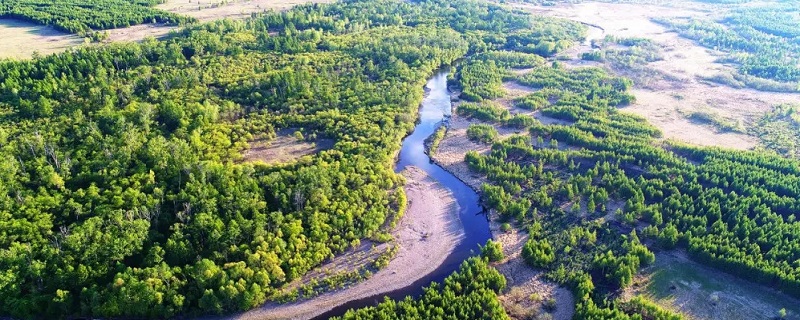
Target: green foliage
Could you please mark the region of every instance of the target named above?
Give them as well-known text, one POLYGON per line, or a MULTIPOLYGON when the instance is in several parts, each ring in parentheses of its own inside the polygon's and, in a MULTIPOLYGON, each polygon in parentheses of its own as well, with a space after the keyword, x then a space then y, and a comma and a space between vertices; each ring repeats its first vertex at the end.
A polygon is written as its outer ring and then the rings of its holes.
POLYGON ((709 124, 715 127, 718 131, 723 132, 740 132, 744 131, 742 124, 732 120, 726 119, 715 113, 708 111, 696 111, 689 114, 688 118, 693 121, 706 124, 709 124))
POLYGON ((0 17, 27 20, 37 23, 52 26, 63 31, 83 35, 90 35, 97 40, 102 40, 102 33, 93 33, 92 30, 98 30, 118 28, 147 23, 155 23, 176 24, 197 21, 194 19, 153 8, 151 7, 159 3, 155 0, 138 0, 134 1, 116 0, 57 0, 53 1, 31 0, 16 0, 0 2, 0 17))
POLYGON ((504 258, 502 243, 490 240, 488 240, 485 246, 481 247, 481 256, 485 258, 490 262, 495 262, 503 260, 504 258))
POLYGON ((417 299, 407 298, 401 301, 386 300, 375 307, 369 307, 356 310, 351 310, 338 319, 350 320, 365 319, 459 319, 467 320, 478 319, 509 319, 499 301, 497 295, 506 285, 506 279, 483 260, 478 258, 471 258, 463 262, 459 271, 447 277, 442 284, 434 283, 426 289, 423 295, 417 299))
POLYGON ((468 128, 466 133, 469 140, 476 142, 482 143, 489 144, 495 141, 498 137, 498 133, 494 126, 489 125, 485 124, 471 124, 468 128))
POLYGON ((751 127, 749 131, 759 137, 763 146, 784 156, 796 158, 800 155, 800 120, 800 114, 797 113, 797 106, 793 105, 778 105, 771 111, 762 116, 755 125, 751 127))
POLYGON ((639 319, 645 315, 607 301, 608 294, 630 284, 639 267, 654 262, 655 256, 641 242, 631 226, 646 223, 643 235, 662 248, 683 248, 697 261, 770 286, 794 296, 800 294, 799 270, 794 262, 800 259, 796 214, 800 208, 800 189, 796 188, 800 173, 800 163, 770 153, 733 151, 709 148, 657 143, 658 131, 641 118, 617 111, 616 106, 626 99, 628 83, 608 76, 600 69, 567 69, 542 67, 517 80, 541 90, 531 95, 548 103, 537 106, 543 114, 564 121, 568 125, 535 125, 530 128, 530 138, 496 141, 488 154, 467 153, 465 160, 470 169, 489 180, 483 187, 483 197, 486 204, 501 213, 501 219, 508 217, 513 204, 528 200, 532 209, 515 216, 517 223, 530 225, 530 239, 523 248, 523 256, 530 265, 545 269, 547 277, 570 287, 581 300, 578 314, 591 318, 639 319), (614 222, 592 211, 604 212, 614 203, 624 203, 614 222), (585 203, 588 211, 568 212, 571 205, 585 203), (558 141, 558 148, 547 148, 547 141, 558 141))
POLYGON ((480 103, 463 103, 458 106, 457 111, 458 115, 464 116, 464 117, 476 119, 489 122, 501 122, 506 120, 510 115, 509 111, 500 105, 492 102, 482 102, 480 103))
POLYGON ((538 268, 544 268, 549 266, 555 259, 555 253, 551 245, 547 239, 538 240, 531 238, 525 244, 522 250, 522 254, 526 262, 531 265, 538 268))
POLYGON ((441 125, 426 141, 428 148, 428 153, 431 155, 435 154, 438 149, 440 143, 444 138, 447 131, 447 126, 441 125))
POLYGON ((794 40, 800 33, 797 27, 798 15, 798 7, 788 3, 766 6, 746 6, 735 10, 719 21, 684 19, 656 19, 655 21, 677 30, 683 36, 697 41, 704 46, 730 53, 725 61, 735 63, 739 66, 737 78, 744 80, 744 84, 761 90, 782 91, 797 91, 800 78, 800 68, 798 68, 800 45, 794 40), (762 79, 773 80, 773 83, 749 79, 750 76, 762 79), (781 84, 789 82, 788 86, 781 84))
MULTIPOLYGON (((0 195, 0 301, 0 314, 21 318, 103 317, 156 318, 246 310, 278 297, 276 290, 364 238, 385 238, 383 226, 402 213, 405 203, 401 179, 391 168, 402 137, 412 130, 425 79, 438 69, 472 53, 503 49, 510 34, 524 40, 534 37, 531 28, 544 22, 482 2, 464 1, 431 1, 413 2, 381 0, 304 6, 243 21, 223 20, 190 28, 168 40, 84 48, 32 60, 0 62, 0 195), (242 161, 250 140, 274 138, 277 130, 302 127, 304 137, 322 137, 336 141, 331 149, 292 162, 269 165, 242 161)), ((503 313, 492 296, 505 282, 487 274, 486 291, 453 307, 462 307, 476 301, 493 318, 503 313), (494 300, 496 309, 484 308, 494 300)), ((509 65, 528 65, 539 61, 526 55, 498 54, 509 65)), ((90 28, 113 26, 115 22, 85 22, 90 28)))

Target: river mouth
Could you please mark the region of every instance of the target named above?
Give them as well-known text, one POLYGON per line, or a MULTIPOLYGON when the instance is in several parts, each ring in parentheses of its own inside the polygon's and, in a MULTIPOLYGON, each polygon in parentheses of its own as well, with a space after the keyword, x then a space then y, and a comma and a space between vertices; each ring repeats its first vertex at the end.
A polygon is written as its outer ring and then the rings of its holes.
POLYGON ((407 296, 418 297, 423 293, 423 287, 433 282, 440 282, 457 270, 462 262, 469 257, 479 253, 479 246, 491 238, 488 219, 480 203, 480 197, 476 192, 448 171, 433 163, 425 151, 425 141, 441 124, 444 118, 450 115, 452 106, 447 85, 447 72, 441 71, 430 78, 426 85, 426 95, 419 109, 419 119, 412 134, 404 138, 395 168, 398 173, 410 166, 419 168, 452 193, 458 206, 458 214, 464 228, 464 237, 442 264, 433 271, 406 287, 367 298, 348 301, 312 319, 327 319, 331 317, 343 315, 349 309, 373 306, 383 301, 385 297, 397 300, 403 299, 407 296))

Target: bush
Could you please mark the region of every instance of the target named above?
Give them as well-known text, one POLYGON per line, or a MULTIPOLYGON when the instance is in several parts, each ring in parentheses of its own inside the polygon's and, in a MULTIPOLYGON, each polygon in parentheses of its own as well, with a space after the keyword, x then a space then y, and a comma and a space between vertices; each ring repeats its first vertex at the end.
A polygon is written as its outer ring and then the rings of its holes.
POLYGON ((500 242, 496 242, 491 239, 487 241, 486 245, 481 248, 481 255, 486 258, 491 262, 495 262, 500 261, 504 259, 504 255, 502 245, 500 242))
POLYGON ((497 131, 493 126, 484 124, 471 124, 467 130, 467 135, 468 139, 475 142, 484 143, 488 144, 493 142, 497 139, 498 135, 497 131))

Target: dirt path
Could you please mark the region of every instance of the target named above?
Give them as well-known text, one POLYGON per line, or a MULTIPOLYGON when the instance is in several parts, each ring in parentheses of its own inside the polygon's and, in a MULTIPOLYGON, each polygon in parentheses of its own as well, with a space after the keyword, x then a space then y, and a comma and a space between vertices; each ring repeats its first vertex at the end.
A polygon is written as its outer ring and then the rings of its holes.
POLYGON ((408 202, 408 208, 393 234, 399 247, 396 257, 384 268, 368 279, 351 287, 327 293, 311 299, 287 304, 270 303, 262 307, 232 318, 237 319, 310 319, 349 301, 370 297, 405 287, 436 269, 464 237, 464 229, 458 214, 458 207, 452 194, 444 187, 417 167, 409 167, 401 174, 408 180, 405 186, 408 202))

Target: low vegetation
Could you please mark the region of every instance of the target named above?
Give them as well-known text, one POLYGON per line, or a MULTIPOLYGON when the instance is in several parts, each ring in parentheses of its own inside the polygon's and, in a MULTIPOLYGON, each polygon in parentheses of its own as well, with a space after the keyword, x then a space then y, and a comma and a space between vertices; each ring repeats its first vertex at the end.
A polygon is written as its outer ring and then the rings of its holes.
POLYGON ((797 27, 799 8, 792 3, 771 3, 767 5, 738 7, 718 21, 684 18, 667 19, 659 18, 654 21, 676 30, 684 37, 698 41, 701 45, 729 53, 725 61, 738 65, 738 74, 715 79, 718 81, 732 82, 732 77, 738 83, 761 90, 774 91, 797 91, 800 80, 800 45, 793 39, 800 35, 800 31, 797 27))

